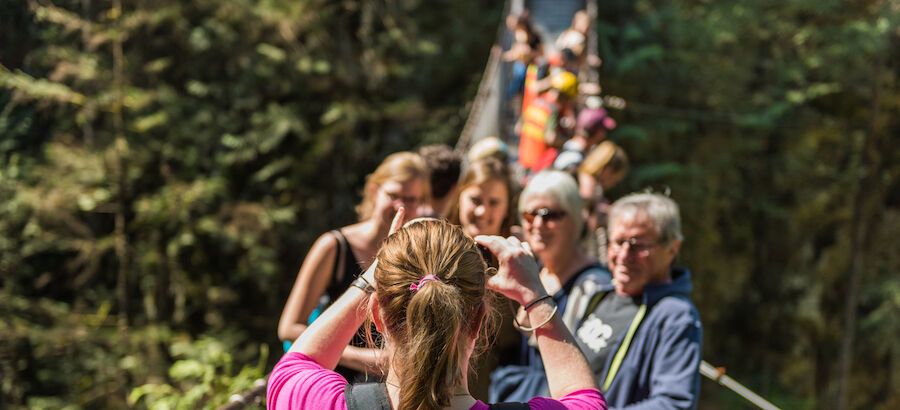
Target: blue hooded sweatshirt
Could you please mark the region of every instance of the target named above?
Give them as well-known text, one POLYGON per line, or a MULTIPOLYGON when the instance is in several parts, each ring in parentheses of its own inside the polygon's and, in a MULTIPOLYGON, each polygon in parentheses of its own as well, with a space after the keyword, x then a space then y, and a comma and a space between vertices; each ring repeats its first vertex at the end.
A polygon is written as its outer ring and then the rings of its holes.
MULTIPOLYGON (((702 329, 698 313, 689 296, 692 289, 689 270, 681 268, 672 268, 672 282, 646 285, 642 297, 642 304, 647 307, 644 316, 640 322, 617 371, 604 394, 610 409, 696 409, 699 395, 702 329)), ((597 379, 601 389, 607 379, 615 354, 611 353, 607 358, 604 370, 597 379)), ((600 288, 600 292, 613 290, 613 285, 600 288)), ((617 352, 622 344, 621 338, 612 352, 617 352)))
MULTIPOLYGON (((646 305, 646 311, 630 343, 627 351, 608 389, 603 392, 610 410, 615 409, 696 409, 699 395, 702 329, 698 313, 689 296, 692 289, 689 270, 681 268, 672 268, 672 282, 646 285, 642 297, 642 304, 646 305)), ((540 356, 537 352, 531 362, 523 365, 511 365, 499 368, 493 373, 490 394, 490 401, 526 401, 535 396, 549 396, 549 390, 540 356)), ((597 374, 597 384, 602 387, 606 380, 615 355, 624 340, 619 339, 608 357, 601 373, 597 374)), ((615 291, 607 276, 596 289, 594 296, 615 291)), ((592 311, 585 313, 571 331, 575 334, 592 311)), ((592 364, 591 368, 600 368, 599 364, 592 364)))

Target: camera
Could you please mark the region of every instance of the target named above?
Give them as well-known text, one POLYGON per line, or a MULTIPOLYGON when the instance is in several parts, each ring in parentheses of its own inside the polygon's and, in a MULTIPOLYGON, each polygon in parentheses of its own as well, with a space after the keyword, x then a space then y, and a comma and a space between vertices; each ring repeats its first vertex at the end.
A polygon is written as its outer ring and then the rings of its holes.
POLYGON ((494 254, 485 246, 481 244, 476 244, 478 249, 481 253, 482 258, 485 262, 489 268, 498 268, 499 264, 498 260, 494 254))

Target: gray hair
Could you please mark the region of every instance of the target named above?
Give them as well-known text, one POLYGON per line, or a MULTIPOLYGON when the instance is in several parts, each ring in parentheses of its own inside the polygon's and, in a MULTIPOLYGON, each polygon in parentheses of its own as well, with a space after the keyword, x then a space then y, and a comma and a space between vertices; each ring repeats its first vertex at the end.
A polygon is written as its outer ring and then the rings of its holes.
POLYGON ((659 240, 667 244, 675 240, 683 240, 679 207, 673 200, 666 196, 658 193, 643 192, 630 194, 614 202, 609 211, 609 223, 611 228, 616 221, 622 218, 627 219, 633 218, 640 212, 648 218, 660 236, 659 240))
POLYGON ((578 185, 574 178, 568 173, 556 170, 544 170, 532 177, 521 193, 518 204, 519 214, 526 212, 525 204, 532 196, 544 195, 548 196, 565 210, 575 223, 578 228, 582 228, 584 221, 582 212, 584 205, 583 200, 579 194, 578 185))

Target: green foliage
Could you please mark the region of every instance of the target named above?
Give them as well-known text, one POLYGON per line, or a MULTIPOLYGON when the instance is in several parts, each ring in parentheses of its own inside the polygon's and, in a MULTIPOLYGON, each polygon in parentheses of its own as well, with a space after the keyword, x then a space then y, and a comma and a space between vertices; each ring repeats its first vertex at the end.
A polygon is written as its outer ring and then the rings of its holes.
POLYGON ((60 408, 125 407, 125 395, 132 379, 144 380, 164 372, 166 365, 159 348, 171 341, 172 333, 163 327, 148 327, 121 332, 116 326, 110 311, 109 303, 92 312, 75 312, 68 304, 43 298, 27 298, 3 291, 0 301, 0 313, 4 319, 0 323, 0 344, 3 348, 0 357, 0 367, 4 375, 0 393, 4 403, 14 408, 20 407, 53 409, 60 408))
MULTIPOLYGON (((896 194, 898 186, 898 98, 898 10, 894 1, 851 3, 832 1, 671 1, 600 2, 599 40, 605 71, 611 74, 603 87, 629 101, 620 123, 629 124, 611 136, 622 143, 636 167, 618 192, 666 185, 683 209, 686 241, 680 263, 695 271, 695 296, 705 324, 704 354, 711 363, 727 365, 732 375, 786 408, 832 407, 843 372, 839 367, 840 350, 847 344, 844 313, 854 276, 860 279, 859 304, 851 309, 858 317, 849 386, 851 408, 870 408, 897 403, 898 342, 883 331, 896 331, 896 325, 883 312, 896 312, 895 274, 900 268, 892 240, 877 239, 900 232, 896 194)), ((715 409, 715 400, 705 388, 703 402, 715 409)))
POLYGON ((53 300, 68 311, 54 313, 52 323, 66 323, 66 316, 102 316, 102 327, 81 326, 78 346, 66 345, 75 354, 58 364, 42 321, 21 320, 16 341, 35 348, 0 349, 0 357, 21 356, 4 376, 0 402, 33 407, 213 407, 248 385, 277 358, 259 359, 258 343, 276 345, 275 324, 303 254, 320 233, 352 221, 361 181, 387 154, 428 142, 452 142, 462 125, 461 106, 472 97, 500 15, 500 2, 438 1, 227 1, 1 1, 0 48, 0 284, 5 295, 20 295, 38 305, 53 300), (134 339, 115 336, 116 328, 130 335, 161 331, 146 353, 134 339), (199 354, 205 349, 222 351, 217 357, 199 354), (478 6, 486 13, 467 13, 478 6))
POLYGON ((174 384, 147 384, 134 388, 127 398, 130 405, 142 403, 149 409, 195 409, 200 408, 213 409, 226 403, 222 400, 227 397, 216 393, 221 392, 238 392, 250 389, 256 381, 262 379, 266 374, 268 351, 266 344, 261 346, 259 363, 256 367, 245 366, 238 374, 234 374, 232 355, 227 352, 235 347, 227 346, 217 339, 206 337, 193 342, 184 340, 174 342, 170 347, 170 354, 176 360, 169 369, 168 374, 174 384))

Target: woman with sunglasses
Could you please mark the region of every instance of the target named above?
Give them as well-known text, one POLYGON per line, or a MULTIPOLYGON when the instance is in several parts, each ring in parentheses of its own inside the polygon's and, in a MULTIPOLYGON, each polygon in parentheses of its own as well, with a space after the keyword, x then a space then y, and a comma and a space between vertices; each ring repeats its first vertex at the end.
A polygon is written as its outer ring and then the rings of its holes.
MULTIPOLYGON (((579 194, 578 185, 571 175, 561 171, 545 170, 533 177, 520 195, 518 208, 521 216, 522 229, 527 243, 541 264, 540 279, 544 287, 559 308, 566 326, 572 330, 584 314, 591 297, 602 284, 609 284, 610 273, 599 264, 597 260, 588 256, 580 246, 580 240, 585 231, 585 224, 583 216, 583 200, 579 194)), ((522 332, 520 354, 516 364, 500 367, 493 373, 489 399, 493 401, 520 401, 524 398, 546 394, 548 388, 542 359, 531 333, 522 332)), ((516 314, 520 328, 529 326, 524 307, 519 307, 516 314)))
MULTIPOLYGON (((477 343, 488 331, 492 308, 487 290, 493 290, 529 306, 528 313, 537 344, 545 356, 549 386, 553 398, 537 397, 505 408, 606 410, 606 405, 583 354, 562 322, 558 308, 546 294, 537 275, 538 269, 532 257, 516 238, 505 239, 497 236, 479 236, 477 240, 499 259, 499 268, 488 269, 475 242, 458 227, 442 220, 414 220, 388 236, 378 253, 376 262, 358 279, 305 331, 271 372, 267 388, 267 408, 274 410, 297 409, 490 409, 489 405, 472 397, 467 388, 468 369, 477 343), (352 384, 332 370, 340 357, 343 346, 368 318, 384 336, 382 351, 387 358, 385 383, 352 384)), ((402 218, 402 209, 392 226, 396 228, 402 218)))
MULTIPOLYGON (((321 235, 309 251, 302 264, 278 324, 278 335, 287 351, 293 341, 300 336, 327 306, 339 297, 355 278, 359 276, 373 260, 380 244, 387 237, 391 222, 400 206, 413 212, 429 195, 428 173, 425 162, 419 155, 411 152, 398 152, 388 156, 366 180, 361 204, 357 208, 360 222, 321 235)), ((342 353, 337 371, 351 381, 365 379, 368 374, 380 374, 381 370, 374 360, 374 355, 365 348, 365 341, 358 337, 342 353)))

